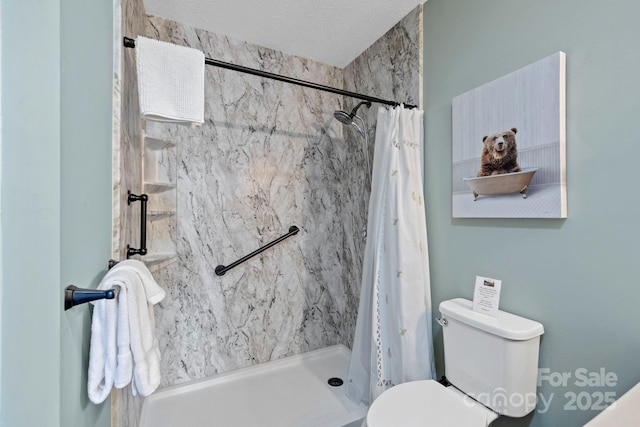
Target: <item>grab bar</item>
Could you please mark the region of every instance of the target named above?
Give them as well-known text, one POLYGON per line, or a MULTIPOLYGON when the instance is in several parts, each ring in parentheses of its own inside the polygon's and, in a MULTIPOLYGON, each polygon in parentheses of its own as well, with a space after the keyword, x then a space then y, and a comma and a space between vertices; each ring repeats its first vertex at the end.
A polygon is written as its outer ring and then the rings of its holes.
POLYGON ((218 265, 215 269, 216 275, 221 276, 231 269, 255 256, 277 244, 289 237, 294 235, 299 232, 299 228, 295 226, 291 226, 288 233, 282 236, 260 248, 232 263, 227 266, 222 265, 218 265))
POLYGON ((141 202, 141 209, 140 232, 140 248, 133 248, 127 245, 127 258, 133 255, 139 255, 143 256, 147 254, 146 241, 146 229, 147 205, 148 197, 146 194, 136 195, 131 193, 131 191, 128 191, 128 197, 127 202, 129 206, 132 202, 139 201, 141 202))

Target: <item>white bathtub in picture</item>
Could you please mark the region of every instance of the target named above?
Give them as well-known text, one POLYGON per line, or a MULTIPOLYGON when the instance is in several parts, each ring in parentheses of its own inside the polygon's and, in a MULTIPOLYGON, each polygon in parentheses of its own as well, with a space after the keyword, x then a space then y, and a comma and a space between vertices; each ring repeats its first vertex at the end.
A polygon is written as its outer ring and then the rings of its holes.
POLYGON ((522 171, 503 174, 475 177, 464 177, 463 179, 472 191, 474 197, 474 201, 478 199, 479 195, 498 195, 516 193, 520 193, 524 199, 527 197, 527 191, 534 175, 538 168, 531 167, 527 168, 522 168, 522 171))
POLYGON ((337 345, 323 349, 266 363, 163 389, 146 398, 143 405, 139 427, 346 427, 359 426, 367 411, 367 406, 354 404, 345 396, 345 386, 332 386, 327 383, 330 378, 346 378, 351 353, 345 346, 337 345))

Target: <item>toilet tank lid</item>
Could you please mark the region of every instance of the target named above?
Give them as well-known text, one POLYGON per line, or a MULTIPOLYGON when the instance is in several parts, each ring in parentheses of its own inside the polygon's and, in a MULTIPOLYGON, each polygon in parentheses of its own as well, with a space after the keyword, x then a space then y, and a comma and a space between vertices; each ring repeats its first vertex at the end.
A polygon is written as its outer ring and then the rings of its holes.
POLYGON ((503 338, 514 340, 528 340, 543 334, 544 330, 542 323, 499 310, 496 317, 491 316, 473 311, 473 302, 462 298, 458 298, 441 302, 439 309, 443 316, 452 318, 476 328, 503 338))

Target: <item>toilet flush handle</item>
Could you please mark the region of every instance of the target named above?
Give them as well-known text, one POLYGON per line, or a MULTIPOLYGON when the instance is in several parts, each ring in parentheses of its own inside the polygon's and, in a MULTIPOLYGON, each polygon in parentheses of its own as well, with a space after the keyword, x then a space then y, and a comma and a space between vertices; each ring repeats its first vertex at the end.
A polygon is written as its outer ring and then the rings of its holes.
POLYGON ((437 318, 436 320, 439 325, 443 327, 446 327, 448 324, 448 322, 446 318, 437 318))

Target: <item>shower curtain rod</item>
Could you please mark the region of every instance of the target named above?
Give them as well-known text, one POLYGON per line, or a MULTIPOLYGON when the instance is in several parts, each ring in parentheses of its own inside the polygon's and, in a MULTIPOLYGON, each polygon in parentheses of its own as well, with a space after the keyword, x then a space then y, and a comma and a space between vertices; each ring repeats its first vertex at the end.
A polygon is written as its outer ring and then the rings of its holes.
MULTIPOLYGON (((374 102, 386 105, 397 106, 401 104, 397 102, 383 99, 340 89, 294 78, 280 75, 242 66, 221 61, 205 57, 205 64, 240 72, 246 73, 258 76, 319 90, 350 97, 366 101, 374 102)), ((124 36, 123 45, 128 48, 135 48, 135 40, 124 36)), ((407 108, 418 108, 415 105, 403 104, 407 108)))

